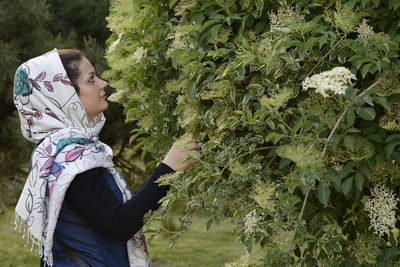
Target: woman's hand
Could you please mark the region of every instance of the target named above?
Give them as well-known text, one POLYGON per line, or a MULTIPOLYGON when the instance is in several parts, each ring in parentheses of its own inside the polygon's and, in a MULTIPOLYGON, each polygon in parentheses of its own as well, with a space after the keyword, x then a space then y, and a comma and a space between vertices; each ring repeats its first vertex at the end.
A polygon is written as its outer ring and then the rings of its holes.
POLYGON ((183 163, 186 157, 190 155, 194 155, 195 153, 199 153, 200 147, 197 142, 193 139, 191 139, 193 140, 184 147, 180 148, 178 148, 172 147, 167 154, 162 162, 166 164, 170 167, 177 172, 178 171, 182 171, 184 170, 193 164, 197 162, 196 160, 192 159, 188 160, 183 163))

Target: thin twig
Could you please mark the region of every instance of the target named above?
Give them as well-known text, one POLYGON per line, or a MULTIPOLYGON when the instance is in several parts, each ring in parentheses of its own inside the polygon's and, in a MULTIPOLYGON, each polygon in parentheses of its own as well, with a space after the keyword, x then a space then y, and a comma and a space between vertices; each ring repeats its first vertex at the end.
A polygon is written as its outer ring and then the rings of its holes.
POLYGON ((324 55, 320 60, 313 68, 305 77, 307 77, 312 74, 315 69, 321 64, 328 55, 334 51, 334 50, 339 44, 342 40, 343 39, 339 39, 339 41, 324 55))

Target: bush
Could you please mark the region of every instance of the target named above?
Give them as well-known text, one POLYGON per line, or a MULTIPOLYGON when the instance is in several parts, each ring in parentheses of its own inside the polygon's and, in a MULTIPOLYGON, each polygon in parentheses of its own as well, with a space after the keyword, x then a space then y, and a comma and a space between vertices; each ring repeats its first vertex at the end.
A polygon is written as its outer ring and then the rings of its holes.
POLYGON ((400 1, 360 0, 341 1, 325 0, 240 0, 199 0, 143 1, 114 0, 111 5, 109 26, 113 33, 108 42, 109 48, 106 56, 111 68, 104 75, 117 90, 111 99, 124 103, 127 121, 138 121, 139 128, 132 129, 131 141, 138 142, 133 150, 143 149, 143 154, 150 153, 154 159, 148 166, 153 166, 164 156, 178 135, 183 143, 193 137, 202 145, 202 153, 195 166, 185 172, 161 178, 162 183, 172 185, 154 219, 162 219, 168 226, 169 211, 177 199, 187 200, 186 213, 177 225, 164 230, 175 234, 172 239, 176 240, 190 225, 191 218, 201 209, 211 213, 207 228, 223 216, 231 218, 236 226, 236 234, 250 253, 255 243, 262 247, 257 254, 237 261, 250 264, 279 266, 300 264, 309 266, 370 264, 391 265, 400 261, 398 208, 399 176, 396 171, 400 160, 399 110, 400 88, 398 49, 400 38, 398 28, 400 13, 400 1))

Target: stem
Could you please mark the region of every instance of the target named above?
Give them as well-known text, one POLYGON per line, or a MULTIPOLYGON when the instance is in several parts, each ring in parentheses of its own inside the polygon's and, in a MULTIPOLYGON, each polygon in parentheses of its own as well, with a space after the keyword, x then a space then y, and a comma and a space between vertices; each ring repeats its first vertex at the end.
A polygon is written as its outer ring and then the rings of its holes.
POLYGON ((341 38, 327 53, 323 56, 320 60, 313 68, 305 77, 309 77, 313 72, 323 61, 328 55, 334 51, 334 50, 339 44, 342 40, 341 38))
MULTIPOLYGON (((351 105, 357 101, 364 95, 378 84, 380 83, 383 78, 388 74, 386 73, 371 85, 365 90, 353 99, 353 100, 345 109, 337 121, 334 127, 330 133, 325 143, 325 145, 321 156, 324 157, 327 149, 327 147, 334 133, 338 127, 341 121, 349 110, 351 105)), ((309 194, 309 193, 311 189, 315 183, 315 179, 308 189, 304 198, 304 199, 301 211, 300 210, 299 218, 301 218, 304 212, 305 206, 307 202, 309 194)))
MULTIPOLYGON (((341 36, 337 27, 336 26, 336 31, 339 36, 347 47, 351 49, 352 51, 358 55, 360 55, 355 49, 345 42, 344 41, 343 37, 341 36)), ((345 35, 346 37, 346 34, 345 35)))

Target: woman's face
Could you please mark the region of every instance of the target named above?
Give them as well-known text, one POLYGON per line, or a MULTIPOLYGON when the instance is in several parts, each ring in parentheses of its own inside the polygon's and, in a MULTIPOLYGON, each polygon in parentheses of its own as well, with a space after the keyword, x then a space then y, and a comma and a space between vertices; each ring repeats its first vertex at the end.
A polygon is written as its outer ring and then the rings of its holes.
POLYGON ((108 102, 106 101, 107 95, 106 97, 105 89, 108 83, 96 76, 95 71, 93 67, 89 61, 84 57, 83 57, 79 65, 79 69, 81 73, 79 77, 76 82, 79 87, 79 96, 80 100, 83 105, 90 120, 108 108, 108 102))

